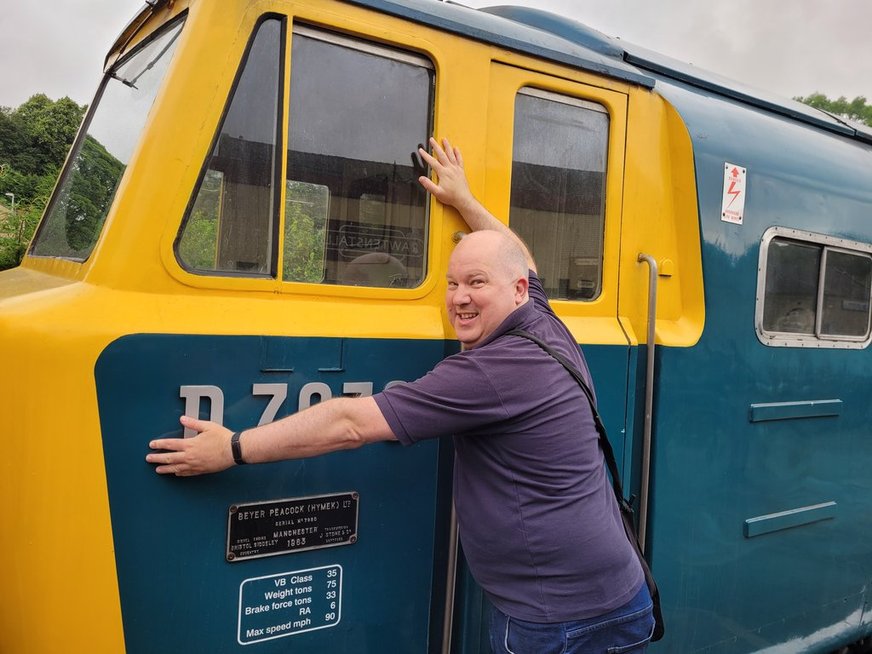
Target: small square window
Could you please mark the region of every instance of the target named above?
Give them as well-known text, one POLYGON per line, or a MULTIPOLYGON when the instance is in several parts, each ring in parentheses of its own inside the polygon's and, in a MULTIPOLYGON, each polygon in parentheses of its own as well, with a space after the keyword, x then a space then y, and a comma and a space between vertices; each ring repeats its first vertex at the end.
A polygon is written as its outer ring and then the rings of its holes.
POLYGON ((872 282, 872 260, 869 256, 859 255, 838 251, 828 250, 826 254, 824 281, 824 291, 821 306, 821 323, 820 332, 822 336, 827 335, 865 338, 869 332, 870 312, 870 282, 872 282))
POLYGON ((870 301, 872 291, 872 245, 784 228, 771 228, 763 238, 757 305, 757 331, 761 341, 768 345, 807 347, 865 347, 870 341, 870 301))
POLYGON ((770 244, 766 272, 766 300, 764 306, 763 328, 767 331, 813 335, 815 331, 816 315, 821 247, 778 239, 774 239, 770 244))

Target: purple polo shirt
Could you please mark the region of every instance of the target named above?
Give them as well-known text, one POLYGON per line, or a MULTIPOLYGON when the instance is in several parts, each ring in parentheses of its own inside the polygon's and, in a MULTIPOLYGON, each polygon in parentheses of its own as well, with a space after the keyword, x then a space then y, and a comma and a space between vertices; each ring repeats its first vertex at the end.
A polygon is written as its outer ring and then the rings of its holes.
POLYGON ((629 602, 644 582, 643 572, 625 534, 605 468, 589 405, 577 383, 560 364, 528 339, 503 334, 514 328, 525 328, 571 359, 589 380, 586 364, 576 342, 551 309, 539 279, 530 272, 530 301, 513 311, 494 332, 477 347, 446 358, 421 379, 389 388, 374 398, 397 438, 405 445, 440 436, 455 435, 454 497, 463 549, 473 575, 497 608, 514 618, 539 623, 586 619, 611 611, 629 602))

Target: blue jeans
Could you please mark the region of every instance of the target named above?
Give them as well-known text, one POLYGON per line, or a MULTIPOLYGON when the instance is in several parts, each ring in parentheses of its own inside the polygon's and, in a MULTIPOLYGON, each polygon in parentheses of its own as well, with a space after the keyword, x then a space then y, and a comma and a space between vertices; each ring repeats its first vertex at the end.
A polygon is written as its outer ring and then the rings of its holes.
POLYGON ((491 647, 494 654, 636 654, 645 652, 653 631, 652 603, 647 587, 643 582, 641 589, 630 602, 606 614, 592 618, 562 623, 533 623, 510 618, 494 607, 490 628, 491 647))

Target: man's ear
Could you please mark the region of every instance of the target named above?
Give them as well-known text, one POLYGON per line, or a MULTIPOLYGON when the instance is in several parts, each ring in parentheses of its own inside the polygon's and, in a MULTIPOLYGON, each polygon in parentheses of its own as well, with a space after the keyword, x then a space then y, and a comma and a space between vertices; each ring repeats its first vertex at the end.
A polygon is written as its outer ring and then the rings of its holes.
POLYGON ((529 280, 525 277, 520 277, 515 283, 515 302, 516 306, 523 304, 528 298, 529 280))

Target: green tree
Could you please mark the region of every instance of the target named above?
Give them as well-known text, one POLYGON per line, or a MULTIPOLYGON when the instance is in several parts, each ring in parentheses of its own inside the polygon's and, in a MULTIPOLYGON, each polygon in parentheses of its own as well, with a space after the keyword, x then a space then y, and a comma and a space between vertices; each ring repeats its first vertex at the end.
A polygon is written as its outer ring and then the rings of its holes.
POLYGON ((0 215, 0 270, 6 269, 17 266, 23 256, 28 243, 38 223, 44 208, 44 199, 41 203, 17 204, 17 196, 14 214, 11 210, 0 215))
POLYGON ((26 146, 26 135, 24 131, 13 116, 13 111, 7 107, 0 107, 0 168, 7 170, 18 164, 17 159, 18 153, 22 152, 26 146))
POLYGON ((0 270, 17 265, 35 229, 86 110, 86 106, 80 106, 67 97, 53 101, 43 94, 37 94, 15 109, 0 106, 0 198, 6 200, 6 193, 15 194, 16 208, 14 215, 11 211, 0 216, 0 270))
POLYGON ((795 100, 843 118, 863 123, 872 127, 872 105, 868 105, 865 97, 859 96, 850 101, 845 96, 841 96, 835 100, 831 100, 822 93, 814 93, 806 97, 796 97, 795 100))
POLYGON ((61 167, 73 141, 84 114, 85 107, 78 105, 69 98, 64 97, 51 104, 38 114, 34 116, 32 127, 32 138, 35 145, 43 155, 44 161, 40 173, 52 169, 57 170, 61 167))

